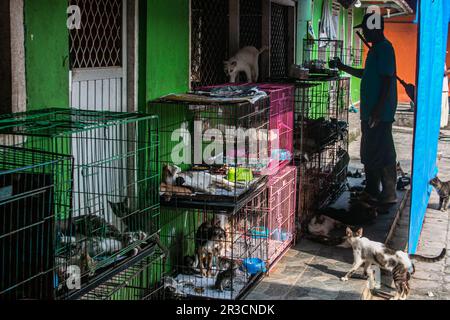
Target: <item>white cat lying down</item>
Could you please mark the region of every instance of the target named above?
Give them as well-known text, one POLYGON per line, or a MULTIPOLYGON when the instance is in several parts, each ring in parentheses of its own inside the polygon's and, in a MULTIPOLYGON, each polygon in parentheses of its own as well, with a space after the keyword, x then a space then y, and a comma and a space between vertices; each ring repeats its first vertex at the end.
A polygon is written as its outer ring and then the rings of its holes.
POLYGON ((224 189, 228 191, 232 191, 238 188, 245 188, 246 185, 238 182, 236 183, 230 181, 222 177, 217 175, 213 175, 207 172, 203 171, 192 171, 182 172, 180 168, 174 165, 166 165, 164 168, 163 181, 168 185, 177 185, 177 179, 182 179, 184 187, 189 187, 197 191, 207 193, 214 193, 215 187, 224 189))

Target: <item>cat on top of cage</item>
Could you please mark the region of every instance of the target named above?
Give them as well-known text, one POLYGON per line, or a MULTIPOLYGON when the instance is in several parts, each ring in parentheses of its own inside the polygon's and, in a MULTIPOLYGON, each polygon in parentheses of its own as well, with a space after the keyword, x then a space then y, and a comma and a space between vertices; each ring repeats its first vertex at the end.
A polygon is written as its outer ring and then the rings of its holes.
POLYGON ((229 77, 230 83, 236 83, 236 79, 242 71, 246 74, 246 78, 248 83, 256 83, 259 78, 259 58, 261 54, 269 49, 268 47, 264 47, 259 50, 252 46, 246 46, 241 49, 232 57, 228 61, 224 61, 224 70, 227 76, 229 77))

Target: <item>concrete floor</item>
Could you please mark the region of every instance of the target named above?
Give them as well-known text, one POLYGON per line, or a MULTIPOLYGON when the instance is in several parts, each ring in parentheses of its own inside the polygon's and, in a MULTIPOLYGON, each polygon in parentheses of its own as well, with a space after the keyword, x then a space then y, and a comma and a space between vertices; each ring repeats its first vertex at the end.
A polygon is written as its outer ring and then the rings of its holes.
MULTIPOLYGON (((411 289, 409 300, 450 300, 450 221, 449 216, 450 210, 443 212, 437 210, 439 198, 433 190, 426 214, 417 253, 426 256, 434 256, 439 254, 444 247, 447 248, 447 256, 441 261, 433 263, 415 262, 416 272, 410 281, 411 289)), ((409 206, 403 210, 397 225, 392 239, 389 244, 392 248, 403 250, 407 247, 409 219, 409 206)), ((450 139, 444 139, 440 141, 439 150, 442 156, 438 163, 439 171, 439 177, 446 181, 450 180, 450 139)), ((382 291, 390 291, 390 277, 386 275, 382 291)), ((443 135, 450 136, 450 131, 445 132, 441 131, 443 135)))
MULTIPOLYGON (((346 284, 339 280, 351 267, 353 260, 351 249, 326 246, 306 240, 302 240, 288 252, 266 278, 249 293, 246 300, 360 300, 367 286, 367 280, 362 278, 362 271, 358 272, 346 284)), ((375 224, 365 227, 365 235, 376 241, 386 242, 394 222, 398 216, 400 205, 405 203, 399 203, 396 207, 392 208, 389 214, 379 216, 375 224)), ((409 172, 411 167, 410 162, 411 157, 412 135, 408 133, 395 133, 395 138, 399 160, 405 172, 409 172)), ((359 137, 350 146, 351 161, 350 170, 362 169, 359 156, 359 137)), ((405 199, 405 193, 400 193, 399 198, 405 199)), ((345 194, 341 202, 346 203, 345 194)))

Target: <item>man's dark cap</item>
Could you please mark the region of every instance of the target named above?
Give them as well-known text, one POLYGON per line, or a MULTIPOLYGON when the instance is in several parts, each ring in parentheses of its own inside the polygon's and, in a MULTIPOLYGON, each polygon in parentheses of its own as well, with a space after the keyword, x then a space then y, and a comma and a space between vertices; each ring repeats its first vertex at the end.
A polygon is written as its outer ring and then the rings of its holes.
POLYGON ((363 26, 366 26, 368 30, 369 29, 370 29, 367 24, 370 17, 372 17, 372 15, 376 15, 379 16, 381 24, 381 30, 384 30, 384 19, 383 15, 378 15, 377 13, 373 12, 372 13, 368 13, 364 15, 362 23, 358 25, 354 26, 354 29, 363 28, 363 26))

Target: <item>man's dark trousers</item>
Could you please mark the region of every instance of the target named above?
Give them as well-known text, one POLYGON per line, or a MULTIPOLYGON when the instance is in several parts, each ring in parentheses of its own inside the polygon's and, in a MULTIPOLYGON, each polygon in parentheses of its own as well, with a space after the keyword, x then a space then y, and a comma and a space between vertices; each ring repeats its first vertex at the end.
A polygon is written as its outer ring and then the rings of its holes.
POLYGON ((382 201, 393 202, 396 198, 396 192, 395 190, 397 177, 396 172, 396 154, 392 131, 393 122, 381 122, 373 128, 370 128, 367 121, 361 121, 362 132, 361 147, 361 161, 365 167, 366 175, 366 192, 373 197, 379 198, 382 201), (383 187, 383 191, 380 196, 380 182, 383 187))

